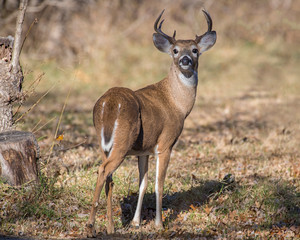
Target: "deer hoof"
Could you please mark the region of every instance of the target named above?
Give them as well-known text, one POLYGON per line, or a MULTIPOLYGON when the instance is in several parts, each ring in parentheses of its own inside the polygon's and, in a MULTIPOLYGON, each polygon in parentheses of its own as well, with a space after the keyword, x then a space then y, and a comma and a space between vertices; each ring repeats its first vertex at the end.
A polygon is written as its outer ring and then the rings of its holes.
POLYGON ((114 226, 110 226, 112 227, 108 226, 107 229, 107 234, 114 234, 115 233, 114 226))
POLYGON ((96 238, 97 234, 96 235, 96 231, 93 225, 91 224, 89 224, 89 226, 88 224, 86 228, 87 232, 87 237, 90 238, 96 238))
POLYGON ((164 229, 163 224, 162 222, 156 222, 155 225, 156 229, 159 230, 163 230, 164 229))
POLYGON ((137 222, 132 221, 130 225, 133 229, 139 229, 140 228, 140 224, 137 222))

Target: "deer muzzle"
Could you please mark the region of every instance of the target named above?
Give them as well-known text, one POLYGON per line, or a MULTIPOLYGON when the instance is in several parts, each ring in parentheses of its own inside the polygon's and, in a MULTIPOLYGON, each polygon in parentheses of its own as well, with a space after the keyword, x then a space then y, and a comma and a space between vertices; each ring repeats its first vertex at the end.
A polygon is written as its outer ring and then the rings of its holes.
POLYGON ((184 69, 188 69, 191 65, 192 67, 193 62, 191 58, 189 56, 185 55, 186 56, 182 56, 179 60, 179 64, 181 68, 182 67, 184 69))

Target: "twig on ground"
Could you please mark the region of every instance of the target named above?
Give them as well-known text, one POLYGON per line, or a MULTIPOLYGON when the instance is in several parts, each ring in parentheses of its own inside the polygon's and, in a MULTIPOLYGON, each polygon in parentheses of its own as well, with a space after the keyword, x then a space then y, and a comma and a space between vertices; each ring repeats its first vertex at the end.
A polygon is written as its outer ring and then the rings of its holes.
POLYGON ((26 116, 39 102, 52 90, 55 86, 54 84, 50 89, 37 100, 31 107, 16 120, 14 121, 14 125, 15 124, 26 116))
POLYGON ((56 117, 54 117, 48 121, 36 130, 34 129, 37 127, 34 127, 31 131, 34 133, 38 132, 40 130, 45 126, 54 120, 56 117))
POLYGON ((61 149, 58 151, 67 151, 78 147, 85 143, 87 140, 87 138, 86 138, 81 142, 79 143, 67 148, 61 149))
POLYGON ((32 129, 31 131, 32 133, 34 129, 37 128, 37 127, 40 123, 42 120, 40 119, 37 123, 32 129))
POLYGON ((39 75, 36 80, 35 79, 28 88, 28 92, 27 90, 23 95, 22 99, 23 99, 20 103, 16 111, 13 115, 13 118, 17 115, 24 102, 23 100, 27 98, 25 97, 30 97, 34 92, 36 88, 40 82, 42 78, 45 74, 46 73, 43 73, 39 75), (37 83, 34 87, 33 85, 37 82, 37 83))
POLYGON ((46 162, 46 166, 49 162, 50 158, 52 154, 53 149, 55 144, 55 141, 57 137, 58 132, 62 119, 63 114, 69 98, 71 91, 72 87, 71 86, 68 92, 67 96, 62 109, 59 119, 55 132, 53 139, 53 141, 50 148, 50 152, 46 162))

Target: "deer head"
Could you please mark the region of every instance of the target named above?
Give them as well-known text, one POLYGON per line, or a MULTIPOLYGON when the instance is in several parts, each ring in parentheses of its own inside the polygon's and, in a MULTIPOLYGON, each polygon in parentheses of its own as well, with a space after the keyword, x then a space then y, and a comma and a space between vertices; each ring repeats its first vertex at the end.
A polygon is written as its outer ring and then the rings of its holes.
POLYGON ((207 21, 208 28, 207 32, 199 36, 197 34, 195 40, 175 40, 176 32, 175 30, 172 37, 164 33, 161 28, 164 21, 163 19, 160 23, 160 20, 164 12, 164 9, 156 20, 154 26, 154 30, 157 32, 153 34, 153 42, 157 49, 165 53, 168 53, 172 58, 175 65, 179 70, 186 78, 190 78, 198 70, 198 59, 201 54, 211 48, 215 44, 216 40, 216 32, 212 30, 212 20, 209 14, 204 10, 202 10, 204 14, 207 21))

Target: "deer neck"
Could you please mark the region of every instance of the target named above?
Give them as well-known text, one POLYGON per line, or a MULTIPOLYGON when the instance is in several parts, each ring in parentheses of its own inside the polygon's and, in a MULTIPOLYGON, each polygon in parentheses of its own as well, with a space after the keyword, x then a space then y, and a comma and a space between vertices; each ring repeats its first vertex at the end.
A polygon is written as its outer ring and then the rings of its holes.
POLYGON ((177 66, 173 63, 171 66, 170 71, 167 78, 168 84, 170 91, 169 91, 176 108, 185 116, 183 117, 187 117, 191 111, 195 102, 197 88, 198 80, 198 76, 197 69, 191 74, 185 74, 180 71, 177 66))

